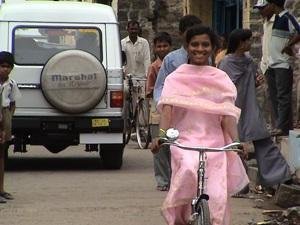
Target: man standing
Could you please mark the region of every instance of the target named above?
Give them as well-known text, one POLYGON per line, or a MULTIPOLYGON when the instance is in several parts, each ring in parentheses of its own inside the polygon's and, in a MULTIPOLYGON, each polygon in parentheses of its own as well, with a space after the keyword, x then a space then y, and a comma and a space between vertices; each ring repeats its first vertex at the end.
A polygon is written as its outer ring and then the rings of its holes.
POLYGON ((294 16, 284 9, 285 0, 267 0, 270 5, 272 12, 276 14, 272 30, 271 38, 269 44, 269 51, 268 68, 266 75, 269 93, 276 122, 276 128, 273 132, 274 135, 288 135, 289 130, 293 128, 292 109, 292 96, 293 74, 292 64, 293 58, 293 53, 292 48, 296 43, 300 41, 300 27, 294 16))
POLYGON ((267 0, 258 0, 254 7, 255 8, 259 10, 259 12, 263 18, 263 27, 262 46, 262 56, 260 64, 260 68, 264 76, 266 72, 269 65, 268 61, 269 57, 269 45, 271 38, 273 24, 275 19, 275 15, 274 15, 270 5, 268 4, 267 0))
POLYGON ((131 74, 135 76, 141 77, 145 77, 147 74, 148 67, 149 67, 151 63, 150 56, 150 51, 149 44, 147 40, 143 38, 138 36, 138 35, 140 31, 140 27, 138 22, 134 20, 132 20, 128 22, 127 26, 128 36, 121 40, 121 43, 122 51, 124 51, 126 55, 126 59, 125 72, 127 74, 131 74))
MULTIPOLYGON (((255 4, 253 8, 259 10, 259 12, 263 19, 263 32, 261 40, 262 42, 262 57, 260 63, 260 70, 262 73, 262 75, 257 76, 257 82, 256 80, 257 85, 261 84, 264 80, 264 78, 269 65, 268 61, 269 57, 269 45, 271 37, 273 24, 275 19, 275 16, 270 6, 270 4, 268 4, 267 0, 258 0, 256 4, 255 4)), ((275 119, 272 112, 271 114, 268 112, 264 112, 266 117, 272 125, 272 127, 275 127, 275 119)), ((266 100, 265 104, 268 104, 265 107, 269 109, 271 106, 270 98, 269 96, 266 100)), ((267 93, 264 93, 268 96, 268 91, 266 88, 265 90, 267 93)))

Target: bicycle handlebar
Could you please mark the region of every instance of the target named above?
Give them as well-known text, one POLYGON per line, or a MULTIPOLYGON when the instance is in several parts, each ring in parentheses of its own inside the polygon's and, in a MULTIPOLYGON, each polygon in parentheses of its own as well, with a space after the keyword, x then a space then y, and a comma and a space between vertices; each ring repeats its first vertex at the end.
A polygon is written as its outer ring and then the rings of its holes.
POLYGON ((159 142, 161 142, 161 145, 172 145, 180 148, 185 150, 189 150, 201 152, 212 152, 229 151, 242 152, 242 147, 241 143, 237 142, 234 142, 219 148, 214 147, 194 146, 189 146, 181 144, 175 140, 178 138, 179 134, 180 133, 172 128, 170 129, 168 129, 166 133, 166 138, 160 138, 159 142), (171 134, 169 137, 168 134, 171 134), (174 134, 175 131, 175 136, 174 134))
POLYGON ((172 145, 180 148, 186 150, 196 151, 201 152, 205 151, 206 152, 214 152, 229 151, 242 152, 242 150, 237 147, 239 147, 242 145, 238 142, 234 142, 225 146, 218 148, 209 147, 197 146, 193 146, 195 147, 188 146, 181 144, 177 141, 171 142, 166 141, 168 142, 163 142, 162 145, 172 145))

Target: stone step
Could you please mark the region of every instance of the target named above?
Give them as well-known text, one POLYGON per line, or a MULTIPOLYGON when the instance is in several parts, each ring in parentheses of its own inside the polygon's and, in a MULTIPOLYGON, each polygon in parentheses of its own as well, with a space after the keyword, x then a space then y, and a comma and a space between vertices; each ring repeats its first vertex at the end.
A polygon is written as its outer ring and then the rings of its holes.
POLYGON ((279 206, 285 208, 287 208, 295 206, 300 206, 300 186, 298 185, 289 185, 281 184, 276 192, 275 197, 275 203, 279 206))

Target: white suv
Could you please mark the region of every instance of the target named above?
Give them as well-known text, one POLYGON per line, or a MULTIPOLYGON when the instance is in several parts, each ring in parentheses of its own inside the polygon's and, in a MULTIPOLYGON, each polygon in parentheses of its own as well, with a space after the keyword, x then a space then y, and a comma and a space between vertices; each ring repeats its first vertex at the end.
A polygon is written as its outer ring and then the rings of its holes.
POLYGON ((14 151, 26 152, 26 145, 43 145, 51 152, 56 153, 72 145, 84 144, 87 151, 99 151, 105 167, 111 169, 120 169, 122 162, 124 143, 123 139, 124 121, 122 117, 123 97, 123 80, 118 22, 111 7, 99 4, 76 2, 61 2, 49 1, 43 2, 27 1, 19 2, 8 1, 0 6, 0 51, 11 51, 15 57, 15 66, 10 77, 17 82, 23 98, 17 100, 17 107, 13 122, 13 137, 14 151))

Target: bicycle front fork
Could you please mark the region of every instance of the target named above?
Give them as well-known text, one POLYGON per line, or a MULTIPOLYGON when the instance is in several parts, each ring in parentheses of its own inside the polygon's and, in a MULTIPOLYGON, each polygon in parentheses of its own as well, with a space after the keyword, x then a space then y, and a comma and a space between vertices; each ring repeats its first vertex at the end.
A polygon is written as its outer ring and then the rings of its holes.
POLYGON ((191 203, 192 209, 192 215, 190 216, 194 217, 198 216, 197 207, 201 199, 205 199, 208 200, 209 198, 209 197, 206 193, 205 195, 206 183, 205 171, 206 163, 205 159, 206 157, 204 153, 200 153, 199 156, 199 167, 197 173, 198 177, 197 184, 197 194, 195 198, 193 198, 191 203))

